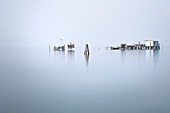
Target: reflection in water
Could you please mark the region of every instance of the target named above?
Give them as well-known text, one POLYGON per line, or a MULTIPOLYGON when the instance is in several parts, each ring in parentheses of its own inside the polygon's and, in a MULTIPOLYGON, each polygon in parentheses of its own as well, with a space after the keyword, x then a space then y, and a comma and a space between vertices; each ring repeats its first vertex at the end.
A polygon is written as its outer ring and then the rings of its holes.
POLYGON ((158 65, 159 57, 159 50, 153 50, 153 65, 156 66, 158 65))
POLYGON ((142 63, 146 61, 150 62, 153 66, 157 66, 159 61, 159 55, 160 51, 159 53, 160 50, 121 50, 121 61, 123 62, 130 61, 131 58, 131 61, 135 61, 133 60, 138 59, 138 63, 142 63))
POLYGON ((59 61, 63 62, 65 59, 65 51, 54 51, 54 54, 56 58, 55 59, 57 58, 57 61, 59 61))
POLYGON ((146 53, 146 59, 147 57, 146 61, 148 58, 149 62, 151 62, 152 63, 154 67, 158 65, 159 59, 159 50, 147 50, 146 53))
POLYGON ((75 50, 68 50, 68 62, 69 62, 73 63, 74 61, 75 54, 75 50))
POLYGON ((83 49, 80 51, 51 51, 51 57, 49 59, 47 50, 40 51, 39 48, 37 50, 33 49, 22 50, 18 49, 17 50, 13 49, 0 49, 0 66, 2 67, 0 70, 0 87, 1 91, 0 98, 0 113, 22 113, 27 110, 30 110, 30 113, 43 113, 49 111, 60 113, 80 113, 83 111, 89 113, 99 112, 104 113, 108 111, 111 113, 161 113, 161 111, 165 111, 170 112, 169 102, 170 104, 170 94, 169 85, 170 87, 169 64, 170 50, 165 48, 164 49, 164 54, 161 53, 161 50, 128 50, 108 51, 102 50, 95 52, 93 50, 91 56, 83 56, 83 49), (67 65, 69 63, 63 61, 68 60, 67 56, 70 60, 74 59, 74 63, 67 65), (153 67, 153 61, 157 67, 153 67), (122 64, 121 60, 127 61, 122 64), (152 61, 150 63, 150 55, 152 61), (24 109, 20 109, 22 105, 24 109), (140 59, 140 65, 138 62, 140 59))
POLYGON ((126 52, 126 50, 121 50, 121 62, 125 62, 126 52))
POLYGON ((122 58, 126 56, 126 50, 121 50, 121 56, 122 58))
POLYGON ((138 62, 139 64, 143 63, 143 62, 145 59, 146 54, 145 50, 137 50, 137 52, 136 52, 138 56, 138 62))
POLYGON ((89 54, 85 54, 84 57, 85 55, 85 59, 87 67, 88 67, 89 61, 89 54))

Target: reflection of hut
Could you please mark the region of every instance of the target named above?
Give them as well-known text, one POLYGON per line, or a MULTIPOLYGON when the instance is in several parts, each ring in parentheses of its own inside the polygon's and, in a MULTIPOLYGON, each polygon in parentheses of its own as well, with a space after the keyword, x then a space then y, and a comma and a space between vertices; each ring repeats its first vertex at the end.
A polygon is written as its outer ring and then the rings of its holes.
POLYGON ((75 58, 74 54, 75 56, 75 50, 68 50, 68 61, 73 62, 74 60, 74 56, 75 58))

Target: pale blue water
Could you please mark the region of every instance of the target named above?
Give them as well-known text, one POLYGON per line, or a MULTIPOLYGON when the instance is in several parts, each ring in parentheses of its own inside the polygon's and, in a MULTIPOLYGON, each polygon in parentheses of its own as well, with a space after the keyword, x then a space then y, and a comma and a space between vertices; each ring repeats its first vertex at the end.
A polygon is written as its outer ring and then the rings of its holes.
POLYGON ((0 48, 0 113, 170 113, 170 51, 167 46, 158 50, 132 50, 122 51, 120 50, 116 51, 106 50, 103 48, 98 49, 97 47, 90 48, 91 54, 88 56, 84 56, 83 51, 85 47, 77 47, 75 51, 55 52, 53 51, 49 52, 48 48, 0 48))

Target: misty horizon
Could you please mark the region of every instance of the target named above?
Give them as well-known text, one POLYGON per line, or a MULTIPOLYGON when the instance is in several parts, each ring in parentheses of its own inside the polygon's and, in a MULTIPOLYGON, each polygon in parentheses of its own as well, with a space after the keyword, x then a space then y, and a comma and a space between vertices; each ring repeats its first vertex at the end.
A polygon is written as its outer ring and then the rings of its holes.
POLYGON ((165 45, 169 45, 170 33, 169 34, 170 24, 169 22, 170 18, 170 1, 166 0, 161 1, 147 0, 128 1, 122 0, 121 1, 101 0, 100 1, 96 0, 91 1, 89 0, 84 1, 74 0, 70 1, 68 0, 64 1, 60 0, 55 1, 51 1, 43 0, 45 1, 34 0, 28 1, 14 0, 1 0, 0 7, 0 16, 1 14, 0 23, 0 45, 5 47, 8 46, 16 47, 14 46, 44 46, 60 44, 60 39, 62 38, 64 43, 68 43, 72 42, 78 45, 83 45, 87 43, 96 46, 100 45, 104 46, 111 45, 118 45, 121 43, 136 43, 139 41, 144 42, 144 40, 157 40, 165 45))

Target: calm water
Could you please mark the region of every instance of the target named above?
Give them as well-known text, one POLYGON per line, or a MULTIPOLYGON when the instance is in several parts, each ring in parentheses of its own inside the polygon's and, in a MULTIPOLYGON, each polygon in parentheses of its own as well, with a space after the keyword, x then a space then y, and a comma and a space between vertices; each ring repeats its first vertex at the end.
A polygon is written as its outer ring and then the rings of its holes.
POLYGON ((84 56, 83 51, 85 47, 77 47, 75 51, 53 51, 49 52, 48 48, 0 48, 0 113, 170 113, 170 51, 167 46, 158 50, 132 50, 122 51, 120 50, 116 51, 106 50, 102 48, 93 47, 90 48, 91 54, 88 56, 84 56))

